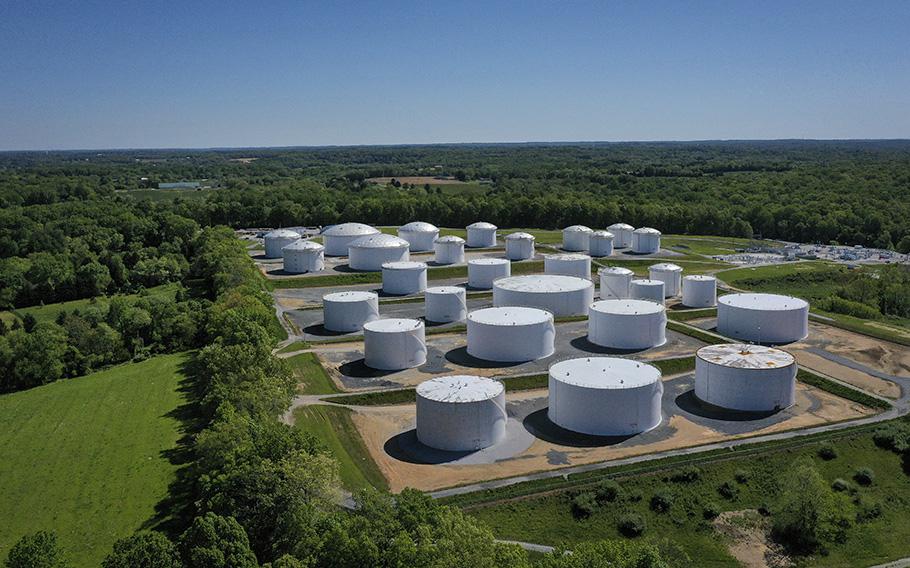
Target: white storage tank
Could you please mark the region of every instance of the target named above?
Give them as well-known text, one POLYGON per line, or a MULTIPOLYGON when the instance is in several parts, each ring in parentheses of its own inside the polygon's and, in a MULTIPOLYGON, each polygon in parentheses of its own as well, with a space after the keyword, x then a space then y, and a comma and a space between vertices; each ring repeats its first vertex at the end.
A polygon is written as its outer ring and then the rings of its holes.
POLYGON ((716 278, 712 276, 702 275, 690 275, 684 277, 682 281, 682 304, 687 307, 700 308, 712 307, 716 305, 717 301, 716 286, 716 278))
POLYGON ((633 271, 622 267, 606 267, 599 270, 600 284, 600 298, 604 300, 609 299, 618 299, 629 298, 631 294, 631 282, 634 277, 633 271))
POLYGON ((495 247, 497 240, 497 226, 486 222, 476 222, 466 227, 467 237, 467 247, 480 248, 495 247))
POLYGON ((439 450, 459 452, 474 451, 494 445, 504 439, 508 417, 506 412, 505 391, 503 384, 495 380, 478 376, 458 375, 435 378, 421 383, 416 390, 416 425, 417 438, 422 444, 439 450))
POLYGON ((632 233, 632 252, 639 254, 647 254, 659 252, 660 244, 661 232, 656 229, 648 227, 635 229, 632 233))
POLYGON ((493 285, 493 305, 497 307, 514 306, 523 306, 544 309, 559 317, 565 316, 586 315, 594 297, 594 284, 589 280, 576 277, 560 275, 523 275, 497 280, 493 285))
POLYGON ((589 250, 589 239, 592 232, 591 228, 581 225, 573 225, 563 229, 563 250, 580 252, 589 250))
POLYGON ((561 253, 559 254, 549 254, 544 256, 544 270, 545 274, 549 274, 573 276, 590 279, 591 275, 591 257, 585 254, 571 253, 567 254, 561 253))
POLYGON ((623 223, 616 223, 609 226, 607 230, 614 234, 614 248, 629 248, 632 244, 632 234, 635 229, 633 226, 623 223))
POLYGON ((679 295, 681 291, 682 274, 683 270, 680 266, 670 263, 659 263, 649 267, 649 279, 663 281, 665 285, 664 290, 665 297, 675 297, 679 295))
POLYGON ((378 295, 372 292, 364 291, 347 291, 327 294, 323 296, 324 328, 330 331, 350 333, 361 330, 365 323, 379 319, 379 310, 378 295))
POLYGON ((426 362, 427 350, 425 340, 425 327, 422 321, 414 319, 392 318, 375 320, 364 324, 364 358, 366 366, 380 370, 399 370, 416 367, 422 365, 426 362))
POLYGON ((481 359, 500 362, 520 362, 541 359, 554 353, 555 333, 554 317, 550 312, 540 309, 524 307, 494 307, 469 312, 467 320, 467 351, 469 355, 481 359))
POLYGON ((277 229, 264 234, 264 240, 265 256, 268 258, 282 258, 282 249, 286 246, 302 238, 300 234, 295 231, 284 229, 277 229))
POLYGON ((391 262, 408 261, 410 257, 409 252, 409 242, 388 234, 377 233, 377 234, 361 237, 353 241, 349 247, 349 267, 355 270, 381 272, 383 263, 391 262))
POLYGON ((593 257, 607 257, 613 254, 615 235, 607 231, 599 230, 591 233, 589 240, 589 254, 593 257))
POLYGON ((429 223, 419 221, 415 221, 399 227, 398 232, 398 236, 407 241, 410 245, 410 250, 414 252, 429 251, 433 250, 434 242, 439 235, 439 229, 435 226, 429 223))
POLYGON ((774 294, 756 293, 741 293, 722 296, 717 300, 718 312, 717 331, 722 335, 736 339, 760 343, 788 343, 804 339, 808 334, 808 319, 809 303, 799 298, 774 294))
POLYGON ((785 351, 759 345, 731 344, 707 345, 696 352, 695 394, 698 399, 712 405, 723 408, 742 411, 770 412, 789 407, 795 403, 795 388, 797 365, 793 356, 785 351))
POLYGON ((549 371, 549 397, 548 418, 558 426, 579 433, 600 436, 628 436, 651 430, 660 424, 663 387, 660 370, 651 365, 629 359, 608 357, 590 357, 567 360, 551 365, 549 371))
POLYGON ((415 294, 424 291, 427 286, 427 263, 412 261, 385 262, 382 266, 382 288, 384 293, 392 295, 404 295, 415 294))
POLYGON ((289 273, 296 274, 311 272, 317 272, 324 269, 324 248, 321 244, 303 239, 300 239, 282 248, 283 264, 284 271, 289 273))
POLYGON ((459 286, 439 286, 427 288, 425 292, 425 316, 427 321, 438 323, 445 323, 465 320, 467 316, 466 295, 466 290, 459 286))
POLYGON ((446 265, 464 263, 465 259, 465 255, 464 251, 465 245, 465 240, 457 236, 451 235, 436 238, 434 243, 435 257, 435 263, 442 265, 446 265))
POLYGON ((492 289, 494 280, 510 276, 511 272, 511 264, 509 260, 496 258, 481 258, 468 261, 468 286, 475 289, 492 289))
POLYGON ((356 240, 364 236, 379 234, 379 230, 371 226, 360 223, 342 223, 325 228, 322 232, 323 241, 325 248, 325 254, 329 256, 347 256, 350 244, 356 240))
POLYGON ((533 258, 535 254, 535 237, 529 233, 523 232, 510 233, 504 237, 506 252, 506 257, 511 260, 519 261, 533 258))
POLYGON ((630 286, 630 298, 635 299, 649 300, 664 305, 665 294, 664 293, 664 281, 645 279, 632 279, 630 286))
POLYGON ((635 350, 647 349, 662 345, 666 342, 666 330, 667 318, 664 306, 651 301, 628 299, 613 299, 594 302, 589 310, 588 339, 593 344, 609 348, 635 350))

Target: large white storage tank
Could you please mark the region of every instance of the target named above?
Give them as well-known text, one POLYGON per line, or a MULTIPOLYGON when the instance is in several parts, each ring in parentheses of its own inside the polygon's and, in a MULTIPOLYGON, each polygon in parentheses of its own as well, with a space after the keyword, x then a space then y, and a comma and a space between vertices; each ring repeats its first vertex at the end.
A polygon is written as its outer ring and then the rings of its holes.
POLYGON ((347 256, 350 244, 356 240, 364 236, 379 234, 379 230, 371 226, 360 223, 341 223, 325 228, 322 232, 323 241, 325 248, 325 254, 329 256, 347 256))
POLYGON ((680 266, 670 263, 659 263, 649 267, 649 279, 663 281, 665 285, 664 290, 665 297, 675 297, 679 295, 681 291, 682 274, 683 270, 680 266))
POLYGON ((431 379, 420 384, 416 390, 416 428, 418 440, 427 446, 441 450, 461 452, 479 450, 496 444, 505 437, 507 420, 504 385, 498 381, 478 376, 457 375, 431 379))
POLYGON ((632 252, 639 254, 647 254, 659 252, 660 244, 661 232, 656 229, 648 227, 635 229, 632 233, 632 252))
POLYGON ((808 334, 808 321, 809 303, 799 298, 774 294, 754 293, 727 294, 718 299, 718 314, 717 331, 722 335, 736 339, 760 343, 788 343, 804 339, 808 334))
POLYGON ((466 290, 459 286, 439 286, 427 288, 425 292, 425 316, 427 321, 439 323, 445 323, 465 320, 467 316, 466 295, 466 290))
POLYGON ((475 289, 492 289, 494 280, 510 276, 511 272, 511 264, 509 260, 496 258, 481 258, 468 261, 468 286, 475 289))
POLYGON ((629 248, 632 244, 632 234, 635 229, 633 226, 623 223, 615 223, 607 228, 614 236, 614 248, 629 248))
POLYGON ((414 319, 391 318, 375 320, 364 324, 364 363, 371 368, 381 370, 400 370, 420 366, 426 362, 427 350, 425 342, 425 327, 422 321, 414 319))
POLYGON ((589 250, 589 239, 592 232, 591 228, 581 225, 573 225, 563 229, 563 250, 578 252, 589 250))
POLYGON ((399 227, 398 232, 398 236, 407 241, 410 245, 410 250, 413 252, 433 250, 434 241, 439 237, 439 229, 435 226, 429 223, 419 221, 415 221, 399 227))
POLYGON ((361 237, 353 241, 349 247, 349 267, 355 270, 381 272, 383 263, 391 262, 408 261, 410 257, 409 252, 409 242, 391 235, 377 233, 377 234, 361 237))
POLYGON ((497 226, 487 222, 476 222, 466 227, 467 239, 467 247, 480 248, 495 247, 497 239, 497 226))
POLYGON ((630 286, 630 298, 635 299, 647 300, 664 305, 665 297, 663 281, 646 279, 632 279, 630 286))
POLYGON ((412 261, 387 262, 382 265, 382 288, 384 293, 392 295, 402 295, 415 294, 424 291, 427 286, 427 263, 412 261))
POLYGON ((324 247, 318 243, 311 241, 300 239, 282 248, 283 264, 284 271, 289 273, 296 274, 320 271, 324 269, 324 247))
POLYGON ((555 347, 555 328, 553 315, 545 310, 523 307, 494 307, 469 312, 467 320, 467 351, 469 355, 481 359, 499 362, 520 362, 540 359, 553 354, 555 347))
POLYGON ((500 279, 493 283, 493 305, 497 307, 516 306, 532 307, 546 310, 559 317, 563 316, 586 315, 594 297, 594 284, 589 280, 577 277, 558 275, 525 275, 500 279))
POLYGON ((361 330, 365 323, 379 319, 379 310, 378 295, 372 292, 364 291, 347 291, 327 294, 323 297, 324 327, 330 331, 350 333, 361 330))
POLYGON ((609 348, 635 350, 647 349, 662 345, 666 342, 666 330, 667 318, 664 306, 651 301, 627 299, 614 299, 594 302, 589 310, 588 339, 593 344, 609 348))
POLYGON ((599 270, 600 282, 600 298, 604 300, 609 299, 618 299, 629 298, 631 294, 631 282, 634 277, 633 271, 622 267, 606 267, 599 270))
POLYGON ((533 258, 535 254, 535 237, 529 233, 523 232, 510 233, 504 237, 506 252, 506 257, 511 260, 519 261, 533 258))
POLYGON ((696 352, 695 394, 697 398, 711 405, 733 410, 767 412, 786 408, 794 404, 797 367, 794 357, 785 351, 760 345, 730 344, 704 346, 696 352))
POLYGON ((545 274, 573 276, 590 279, 591 275, 591 257, 585 254, 571 253, 567 254, 562 253, 558 254, 549 254, 544 256, 544 270, 545 274))
POLYGON ((465 240, 457 236, 451 235, 436 238, 434 243, 435 257, 435 263, 442 265, 446 265, 464 263, 465 259, 465 240))
POLYGON ((660 371, 654 366, 629 359, 606 357, 590 357, 563 361, 549 366, 549 399, 548 416, 551 421, 562 428, 589 435, 604 436, 628 436, 653 429, 661 423, 661 403, 663 388, 660 371))
POLYGON ((615 236, 607 231, 600 230, 592 232, 589 239, 589 254, 593 257, 607 257, 613 254, 615 236))
POLYGON ((716 284, 716 278, 712 276, 702 275, 690 275, 684 277, 682 281, 682 304, 687 307, 698 308, 714 307, 717 303, 716 284))
POLYGON ((282 249, 286 246, 302 238, 300 234, 295 231, 284 229, 276 229, 265 234, 264 239, 265 256, 268 258, 282 258, 282 249))

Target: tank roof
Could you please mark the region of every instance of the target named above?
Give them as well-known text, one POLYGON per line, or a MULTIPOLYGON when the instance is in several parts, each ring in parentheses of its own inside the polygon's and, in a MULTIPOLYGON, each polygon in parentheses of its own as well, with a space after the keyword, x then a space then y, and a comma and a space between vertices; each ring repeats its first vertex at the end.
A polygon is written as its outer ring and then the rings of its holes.
POLYGON ((424 262, 412 261, 394 261, 383 263, 381 266, 383 270, 393 270, 416 271, 426 270, 428 265, 424 262))
POLYGON ((494 287, 507 290, 537 293, 554 293, 575 291, 593 287, 593 282, 584 278, 562 275, 526 275, 502 278, 494 281, 494 287))
POLYGON ((550 365, 550 375, 556 380, 567 384, 594 389, 625 389, 641 387, 661 381, 661 373, 659 369, 652 365, 629 359, 612 357, 587 357, 567 360, 550 365))
POLYGON ((363 325, 364 330, 383 333, 394 333, 411 331, 425 326, 422 321, 416 319, 400 318, 387 318, 375 320, 368 322, 363 325))
POLYGON ((503 238, 510 240, 536 240, 536 237, 526 232, 516 232, 514 233, 510 233, 503 238))
POLYGON ((354 223, 352 222, 333 225, 326 228, 322 231, 322 234, 328 236, 361 236, 381 233, 378 229, 368 225, 360 223, 354 223))
POLYGON ((453 235, 448 235, 446 236, 439 237, 434 240, 434 242, 439 243, 447 243, 464 244, 466 239, 453 235))
POLYGON ((476 310, 468 314, 468 319, 477 323, 492 325, 508 326, 525 325, 532 325, 542 323, 549 321, 553 322, 553 315, 549 312, 538 308, 522 307, 493 307, 476 310))
POLYGON ((610 239, 614 239, 615 235, 609 231, 603 230, 595 230, 591 235, 592 238, 610 239))
POLYGON ((635 230, 633 226, 623 223, 614 223, 607 228, 610 230, 626 230, 630 231, 635 230))
POLYGON ((500 265, 510 263, 509 259, 497 258, 478 258, 476 259, 472 259, 468 261, 468 264, 481 265, 500 265))
POLYGON ((466 293, 465 288, 458 286, 437 286, 435 287, 430 287, 426 288, 425 293, 428 294, 451 294, 466 293))
POLYGON ((588 233, 592 232, 592 229, 586 226, 582 225, 573 225, 567 227, 563 229, 563 232, 583 232, 588 233))
POLYGON ((633 279, 631 283, 641 286, 663 286, 666 284, 662 280, 642 279, 633 279))
POLYGON ((600 274, 604 274, 631 275, 635 273, 628 268, 615 266, 608 266, 600 269, 598 272, 600 274))
POLYGON ((718 298, 718 303, 739 308, 756 310, 777 311, 781 311, 808 308, 808 304, 805 300, 794 297, 782 295, 762 293, 739 293, 735 294, 728 294, 718 298))
POLYGON ((688 275, 683 277, 684 280, 697 281, 716 281, 716 278, 714 276, 704 275, 688 275))
POLYGON ((496 230, 497 226, 487 222, 479 221, 466 226, 468 227, 465 228, 470 229, 496 230))
POLYGON ((396 236, 380 233, 363 236, 350 243, 349 247, 362 248, 400 248, 409 247, 409 242, 396 236))
POLYGON ((438 232, 438 227, 429 223, 420 221, 414 221, 401 226, 398 230, 402 232, 438 232))
POLYGON ((498 381, 483 377, 467 375, 455 375, 431 379, 420 383, 416 390, 418 396, 434 401, 452 403, 463 403, 483 401, 497 397, 504 392, 504 385, 498 381))
POLYGON ((665 307, 658 303, 652 301, 635 299, 608 299, 594 302, 589 308, 596 312, 608 314, 623 315, 646 315, 658 313, 665 311, 665 307))
POLYGON ((362 291, 345 291, 341 292, 330 293, 323 296, 323 301, 338 302, 356 302, 367 301, 375 298, 378 299, 378 295, 374 292, 362 291))
POLYGON ((301 236, 298 232, 288 229, 275 229, 265 234, 265 238, 301 238, 301 236))
POLYGON ((697 356, 701 359, 708 362, 726 367, 745 369, 774 369, 786 367, 794 364, 795 360, 794 356, 783 350, 759 345, 741 344, 719 344, 703 347, 697 351, 697 356))
POLYGON ((591 257, 589 255, 577 253, 558 253, 554 254, 548 254, 544 256, 545 260, 573 261, 578 261, 591 260, 591 257))
POLYGON ((292 251, 296 250, 303 251, 319 251, 324 249, 324 246, 316 242, 304 239, 300 239, 282 247, 283 252, 288 250, 292 251))
POLYGON ((684 269, 678 265, 671 263, 659 263, 650 266, 648 270, 665 271, 680 272, 684 269))
POLYGON ((661 232, 659 230, 649 227, 642 227, 637 229, 632 232, 639 234, 644 234, 661 235, 661 232))

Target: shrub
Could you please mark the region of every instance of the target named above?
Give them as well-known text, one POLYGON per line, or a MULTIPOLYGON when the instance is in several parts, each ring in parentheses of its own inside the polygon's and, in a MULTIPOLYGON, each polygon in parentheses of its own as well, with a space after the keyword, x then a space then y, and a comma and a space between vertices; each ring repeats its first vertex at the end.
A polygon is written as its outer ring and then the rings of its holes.
POLYGON ((858 484, 865 486, 871 485, 874 481, 874 473, 871 469, 866 467, 858 468, 854 473, 853 478, 858 484))
POLYGON ((579 518, 586 518, 591 516, 596 509, 597 504, 594 493, 590 492, 584 492, 575 496, 572 501, 572 512, 574 517, 579 518))
POLYGON ((876 502, 869 503, 861 500, 857 505, 856 522, 858 523, 862 523, 870 521, 880 517, 883 513, 882 507, 880 503, 876 502))
POLYGON ((675 472, 670 476, 670 480, 674 482, 684 483, 688 483, 696 481, 700 478, 701 472, 700 468, 693 466, 687 466, 675 472))
POLYGON ((825 444, 820 447, 818 451, 818 456, 825 461, 829 461, 837 458, 837 452, 835 448, 829 444, 825 444))
POLYGON ((747 483, 750 477, 749 471, 739 469, 735 471, 734 476, 735 479, 738 483, 743 484, 747 483))
POLYGON ((650 508, 654 511, 660 513, 665 513, 671 509, 674 501, 674 498, 672 494, 666 491, 659 491, 652 496, 650 502, 650 508))
POLYGON ((596 498, 598 502, 613 502, 620 496, 621 488, 619 484, 614 480, 610 479, 606 479, 598 484, 595 491, 596 498))
POLYGON ((644 520, 640 515, 633 513, 628 513, 621 516, 617 526, 620 533, 627 537, 636 537, 641 535, 646 529, 646 524, 644 520))
POLYGON ((709 520, 716 518, 720 513, 720 508, 715 502, 709 502, 704 505, 702 514, 704 519, 709 520))
POLYGON ((910 425, 903 422, 895 422, 881 427, 876 430, 873 435, 873 441, 878 447, 901 453, 910 448, 910 425))
POLYGON ((729 500, 734 500, 738 496, 739 490, 733 483, 727 481, 720 485, 717 490, 720 495, 729 500))
POLYGON ((833 481, 831 486, 834 491, 841 492, 846 492, 850 491, 851 487, 849 483, 845 480, 841 478, 838 478, 833 481))

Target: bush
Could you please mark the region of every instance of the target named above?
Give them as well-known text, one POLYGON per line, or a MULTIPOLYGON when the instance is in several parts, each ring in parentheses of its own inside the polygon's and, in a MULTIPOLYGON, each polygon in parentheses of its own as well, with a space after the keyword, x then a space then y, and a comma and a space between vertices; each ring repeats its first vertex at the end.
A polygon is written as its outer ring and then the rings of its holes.
POLYGON ((728 481, 720 485, 717 490, 720 495, 726 499, 733 500, 737 498, 739 491, 739 489, 732 483, 728 481))
POLYGON ((700 478, 701 472, 700 468, 693 466, 687 466, 670 475, 670 480, 674 482, 684 483, 688 483, 696 481, 700 478))
POLYGON ((818 451, 818 456, 825 461, 829 461, 835 459, 838 455, 836 450, 832 445, 826 444, 820 447, 818 451))
POLYGON ((614 480, 610 479, 607 479, 599 483, 595 491, 596 498, 598 502, 613 502, 620 496, 621 488, 619 484, 614 480))
POLYGON ((873 485, 874 479, 874 472, 870 468, 865 467, 857 469, 854 473, 853 478, 858 484, 865 486, 873 485))
POLYGON ((747 483, 750 477, 749 471, 739 469, 735 471, 734 476, 735 479, 738 483, 743 484, 747 483))
POLYGON ((650 502, 650 508, 654 511, 660 513, 665 513, 671 509, 674 501, 674 498, 672 494, 666 491, 659 491, 652 496, 650 502))
POLYGON ((906 451, 910 446, 910 425, 904 422, 895 422, 879 428, 873 433, 873 441, 878 447, 900 453, 906 451))
POLYGON ((572 501, 572 512, 574 517, 579 518, 588 518, 595 512, 597 504, 594 493, 590 492, 584 492, 575 496, 572 501))
POLYGON ((861 523, 867 522, 875 519, 879 517, 883 514, 883 510, 881 504, 877 502, 868 503, 861 500, 857 505, 856 522, 861 523))
POLYGON ((837 296, 833 296, 819 300, 817 304, 819 308, 823 310, 865 319, 879 319, 882 315, 880 311, 876 308, 863 303, 845 299, 837 296))
POLYGON ((720 509, 718 505, 713 502, 709 502, 704 505, 702 514, 704 519, 709 520, 716 518, 720 513, 720 509))
POLYGON ((617 527, 621 534, 627 537, 637 537, 644 533, 646 529, 646 524, 644 520, 640 515, 633 513, 627 513, 620 517, 617 527))
POLYGON ((838 478, 833 481, 831 486, 834 491, 841 492, 849 492, 851 488, 850 484, 845 480, 841 478, 838 478))

